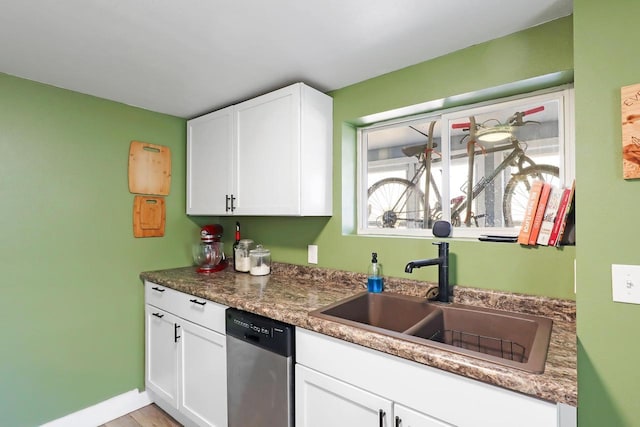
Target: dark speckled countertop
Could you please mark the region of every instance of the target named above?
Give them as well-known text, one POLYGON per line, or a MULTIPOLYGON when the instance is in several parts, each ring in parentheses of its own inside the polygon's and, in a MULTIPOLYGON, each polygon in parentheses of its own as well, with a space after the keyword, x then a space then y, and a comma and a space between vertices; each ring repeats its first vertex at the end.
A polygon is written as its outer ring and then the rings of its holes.
MULTIPOLYGON (((575 323, 575 305, 573 301, 523 295, 456 286, 453 293, 453 301, 458 303, 545 316, 554 319, 552 334, 544 374, 533 374, 443 350, 421 345, 310 316, 309 312, 365 290, 366 279, 364 274, 285 264, 273 263, 270 276, 252 276, 229 269, 209 275, 199 275, 193 267, 147 272, 140 274, 141 278, 176 290, 210 300, 231 307, 235 307, 400 357, 549 401, 577 406, 576 332, 575 323)), ((424 296, 434 284, 403 279, 385 278, 385 290, 409 295, 424 296)))

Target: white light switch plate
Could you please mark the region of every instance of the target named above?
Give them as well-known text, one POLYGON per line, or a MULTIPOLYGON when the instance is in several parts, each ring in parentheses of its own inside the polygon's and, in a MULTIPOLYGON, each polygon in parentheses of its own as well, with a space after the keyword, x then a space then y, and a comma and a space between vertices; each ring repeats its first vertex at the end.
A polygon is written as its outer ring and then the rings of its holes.
POLYGON ((318 264, 318 246, 316 245, 308 245, 308 263, 311 264, 318 264))
POLYGON ((613 301, 627 303, 640 304, 640 266, 634 265, 624 265, 612 264, 612 279, 613 301))

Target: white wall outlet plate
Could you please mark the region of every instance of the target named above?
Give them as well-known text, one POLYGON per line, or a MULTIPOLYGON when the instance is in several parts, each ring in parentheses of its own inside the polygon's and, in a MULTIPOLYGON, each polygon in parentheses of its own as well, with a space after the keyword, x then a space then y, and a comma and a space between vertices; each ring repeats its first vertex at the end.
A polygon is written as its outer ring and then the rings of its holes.
POLYGON ((308 245, 308 263, 311 264, 318 264, 318 246, 316 245, 308 245))
POLYGON ((626 265, 612 264, 612 281, 613 301, 627 303, 640 304, 640 266, 636 265, 626 265))

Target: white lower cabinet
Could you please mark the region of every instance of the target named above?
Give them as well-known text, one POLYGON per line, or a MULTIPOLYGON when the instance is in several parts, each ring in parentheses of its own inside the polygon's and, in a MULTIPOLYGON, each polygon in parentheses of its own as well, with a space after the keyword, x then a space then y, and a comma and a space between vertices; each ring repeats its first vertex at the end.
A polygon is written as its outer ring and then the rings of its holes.
POLYGON ((446 427, 450 425, 406 407, 402 406, 382 397, 315 371, 298 364, 296 368, 296 426, 301 427, 347 426, 398 427, 446 427))
POLYGON ((392 402, 373 394, 305 367, 298 364, 296 368, 296 427, 357 426, 388 426, 392 411, 392 402))
POLYGON ((161 398, 176 407, 178 402, 178 347, 174 342, 174 325, 178 324, 178 318, 162 310, 147 304, 145 308, 146 316, 146 383, 147 389, 151 389, 161 398))
POLYGON ((181 365, 181 396, 179 406, 186 415, 200 425, 207 426, 227 426, 226 371, 226 337, 220 334, 192 323, 185 321, 181 323, 182 328, 181 365))
POLYGON ((441 427, 447 426, 466 427, 513 427, 559 427, 558 405, 423 365, 299 328, 296 333, 296 427, 309 427, 339 425, 361 427, 441 427))
POLYGON ((226 345, 226 338, 224 334, 224 306, 150 283, 146 283, 146 358, 145 381, 147 390, 156 404, 162 408, 184 425, 190 426, 227 427, 226 345))
POLYGON ((452 425, 450 424, 440 421, 414 410, 398 404, 394 404, 394 427, 447 427, 452 425))

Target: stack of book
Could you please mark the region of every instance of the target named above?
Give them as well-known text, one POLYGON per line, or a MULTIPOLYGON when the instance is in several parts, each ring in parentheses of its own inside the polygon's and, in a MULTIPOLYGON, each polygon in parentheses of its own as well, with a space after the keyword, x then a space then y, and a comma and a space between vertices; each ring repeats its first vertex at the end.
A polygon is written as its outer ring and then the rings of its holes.
POLYGON ((533 245, 556 246, 575 243, 574 229, 575 181, 568 188, 560 188, 541 181, 534 181, 529 194, 529 198, 521 228, 518 237, 518 243, 525 245, 533 245))

